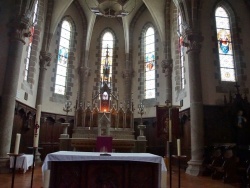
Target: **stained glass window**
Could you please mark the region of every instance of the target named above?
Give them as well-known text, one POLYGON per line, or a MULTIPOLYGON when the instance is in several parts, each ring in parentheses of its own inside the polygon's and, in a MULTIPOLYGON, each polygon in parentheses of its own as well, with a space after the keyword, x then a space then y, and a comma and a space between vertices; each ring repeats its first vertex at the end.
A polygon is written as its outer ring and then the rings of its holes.
POLYGON ((232 41, 231 34, 230 22, 228 14, 224 8, 220 7, 218 7, 215 12, 216 26, 217 33, 218 49, 219 58, 220 66, 221 81, 235 82, 235 65, 234 58, 232 41))
POLYGON ((184 46, 182 44, 183 40, 182 31, 182 18, 180 12, 178 15, 178 27, 179 43, 179 52, 180 60, 181 80, 181 89, 184 89, 185 85, 185 81, 184 66, 184 46))
POLYGON ((30 29, 31 35, 29 39, 28 48, 28 50, 26 60, 24 75, 24 80, 27 81, 28 79, 29 69, 30 63, 30 59, 32 48, 32 44, 34 33, 34 28, 37 23, 36 20, 37 22, 38 6, 38 2, 37 0, 34 8, 33 16, 32 21, 33 19, 33 25, 30 29))
POLYGON ((112 73, 113 54, 114 38, 111 32, 107 31, 108 32, 105 32, 102 38, 102 44, 101 67, 100 72, 102 81, 111 81, 112 73), (105 66, 105 61, 107 66, 108 64, 108 67, 105 66))
POLYGON ((61 30, 59 46, 57 64, 56 76, 55 85, 55 92, 56 94, 65 95, 66 87, 67 73, 68 61, 68 57, 70 45, 71 33, 71 27, 72 27, 70 22, 66 20, 65 19, 62 23, 61 30))
POLYGON ((144 54, 145 76, 144 80, 145 86, 145 99, 155 98, 155 32, 153 27, 149 27, 146 31, 145 33, 144 44, 144 50, 145 48, 144 54))

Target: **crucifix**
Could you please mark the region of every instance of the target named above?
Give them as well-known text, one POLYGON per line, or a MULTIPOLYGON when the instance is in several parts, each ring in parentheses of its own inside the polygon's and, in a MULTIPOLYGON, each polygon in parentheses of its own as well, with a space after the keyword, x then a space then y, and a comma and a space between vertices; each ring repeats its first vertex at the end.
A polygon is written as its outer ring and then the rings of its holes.
POLYGON ((169 166, 169 173, 170 179, 169 184, 170 182, 170 188, 172 187, 172 163, 171 165, 172 159, 171 160, 172 156, 172 124, 173 120, 176 120, 171 116, 173 116, 172 111, 173 109, 180 108, 182 107, 182 103, 181 101, 181 105, 172 105, 170 101, 171 100, 166 100, 165 102, 166 106, 164 107, 168 107, 165 109, 168 110, 168 121, 167 123, 167 118, 165 123, 168 124, 169 140, 168 138, 167 145, 167 156, 169 163, 168 162, 169 166))
POLYGON ((40 128, 39 124, 35 124, 34 131, 34 136, 36 137, 38 134, 38 129, 40 128))

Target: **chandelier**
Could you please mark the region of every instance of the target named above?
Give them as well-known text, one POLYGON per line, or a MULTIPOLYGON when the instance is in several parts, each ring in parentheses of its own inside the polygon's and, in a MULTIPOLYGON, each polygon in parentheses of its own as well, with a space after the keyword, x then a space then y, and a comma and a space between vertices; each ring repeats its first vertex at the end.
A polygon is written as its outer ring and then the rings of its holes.
POLYGON ((97 0, 97 2, 95 3, 91 0, 85 0, 88 7, 94 14, 110 18, 121 17, 127 16, 128 15, 132 12, 135 7, 136 3, 136 0, 97 0), (89 2, 91 1, 91 3, 89 2))

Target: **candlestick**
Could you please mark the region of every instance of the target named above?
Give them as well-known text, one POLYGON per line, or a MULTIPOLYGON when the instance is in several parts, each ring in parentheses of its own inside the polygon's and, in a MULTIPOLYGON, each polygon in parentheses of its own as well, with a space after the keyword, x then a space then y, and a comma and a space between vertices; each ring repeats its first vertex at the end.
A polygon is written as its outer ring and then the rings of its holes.
POLYGON ((46 188, 49 188, 50 176, 50 170, 45 170, 44 175, 44 186, 42 187, 46 188))
POLYGON ((177 156, 180 156, 181 154, 181 144, 180 139, 177 139, 177 156))
POLYGON ((19 153, 19 149, 20 141, 21 134, 17 133, 16 135, 15 146, 14 150, 14 154, 18 154, 19 153))
POLYGON ((169 141, 172 142, 172 123, 170 118, 169 121, 169 141))
POLYGON ((38 147, 39 134, 40 126, 41 109, 41 105, 37 105, 36 119, 35 122, 34 134, 34 138, 33 147, 38 147))

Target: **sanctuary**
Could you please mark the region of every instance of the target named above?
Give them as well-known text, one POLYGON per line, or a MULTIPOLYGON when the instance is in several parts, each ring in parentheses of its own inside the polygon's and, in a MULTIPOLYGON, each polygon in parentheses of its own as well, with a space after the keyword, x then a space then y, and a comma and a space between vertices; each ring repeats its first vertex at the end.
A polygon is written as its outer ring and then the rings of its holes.
POLYGON ((68 138, 68 136, 62 133, 60 140, 61 144, 60 150, 66 150, 89 151, 95 151, 99 148, 98 143, 103 144, 110 138, 110 143, 108 144, 112 149, 104 145, 101 149, 112 151, 133 152, 146 152, 146 138, 143 134, 143 130, 146 126, 139 126, 142 135, 138 136, 139 140, 135 140, 134 129, 134 106, 133 99, 131 94, 130 100, 122 102, 119 101, 119 93, 112 90, 111 67, 109 62, 110 58, 109 56, 110 50, 107 45, 106 51, 106 55, 104 59, 104 64, 102 64, 100 81, 98 86, 98 90, 92 92, 92 98, 91 102, 81 103, 76 107, 75 116, 75 120, 72 138, 68 138), (97 142, 98 138, 100 142, 97 142))

